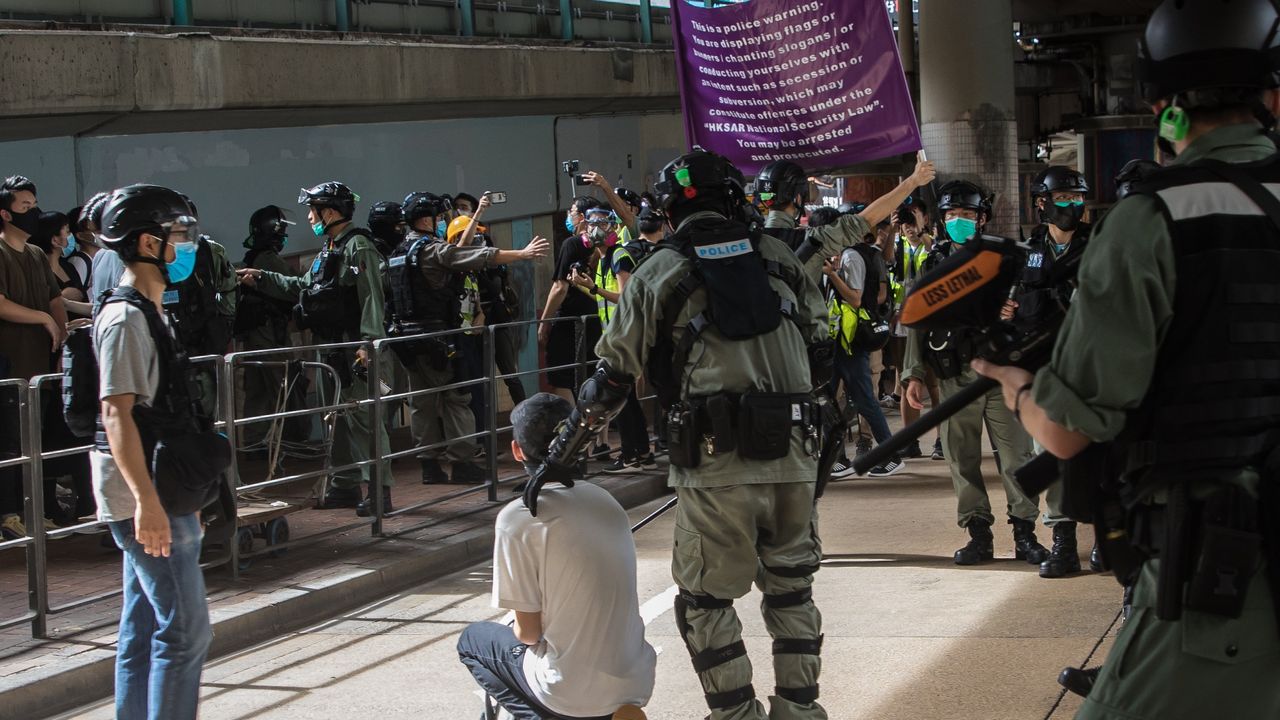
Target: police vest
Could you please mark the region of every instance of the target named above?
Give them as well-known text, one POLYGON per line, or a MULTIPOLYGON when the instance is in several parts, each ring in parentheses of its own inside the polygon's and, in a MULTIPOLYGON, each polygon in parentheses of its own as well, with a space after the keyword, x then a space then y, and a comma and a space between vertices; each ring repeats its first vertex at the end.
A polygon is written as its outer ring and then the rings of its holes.
POLYGON ((1081 223, 1076 230, 1070 244, 1061 256, 1056 254, 1052 237, 1046 225, 1039 225, 1032 233, 1030 243, 1032 247, 1018 281, 1020 288, 1015 298, 1019 305, 1014 320, 1017 325, 1031 327, 1039 325, 1055 314, 1065 312, 1075 288, 1076 271, 1062 271, 1068 263, 1078 265, 1079 257, 1084 253, 1092 228, 1089 224, 1081 223))
MULTIPOLYGON (((615 293, 620 292, 620 284, 614 268, 615 264, 622 259, 632 259, 629 252, 623 245, 614 245, 596 265, 594 280, 599 289, 615 293)), ((607 326, 616 311, 617 304, 609 300, 602 294, 596 294, 597 312, 603 326, 607 326)))
POLYGON ((387 282, 389 292, 388 333, 394 336, 458 328, 462 323, 462 296, 464 292, 464 273, 451 273, 449 282, 440 287, 430 287, 421 264, 423 251, 429 244, 439 242, 436 238, 426 235, 412 235, 395 250, 388 263, 387 282))
POLYGON ((808 229, 803 227, 786 228, 782 227, 767 227, 762 229, 764 233, 784 242, 794 252, 799 251, 803 246, 808 234, 808 229))
MULTIPOLYGON (((269 326, 280 336, 284 334, 293 311, 293 303, 279 300, 255 287, 241 285, 237 287, 238 297, 233 332, 236 337, 243 337, 260 327, 269 326)), ((279 252, 272 248, 254 248, 247 252, 244 259, 245 267, 254 268, 258 257, 264 252, 279 252)))
POLYGON ((1280 200, 1273 189, 1280 180, 1279 154, 1261 162, 1234 165, 1206 162, 1161 170, 1134 187, 1134 192, 1153 198, 1161 208, 1172 240, 1177 278, 1172 321, 1160 348, 1147 395, 1131 417, 1119 442, 1127 471, 1150 470, 1138 478, 1139 496, 1179 479, 1231 479, 1246 467, 1262 468, 1267 455, 1280 443, 1280 200))
POLYGON ((198 242, 195 264, 192 274, 185 280, 169 287, 164 293, 163 304, 174 320, 177 334, 184 347, 196 355, 221 354, 226 352, 232 336, 232 319, 220 314, 218 304, 221 298, 213 264, 213 254, 208 240, 202 237, 198 242))
POLYGON ((357 288, 352 284, 342 285, 341 280, 345 267, 348 263, 345 251, 346 245, 356 236, 370 237, 369 232, 361 228, 351 228, 325 247, 315 258, 310 269, 311 285, 303 291, 294 310, 298 328, 310 330, 322 342, 354 341, 361 339, 360 324, 362 313, 357 288))

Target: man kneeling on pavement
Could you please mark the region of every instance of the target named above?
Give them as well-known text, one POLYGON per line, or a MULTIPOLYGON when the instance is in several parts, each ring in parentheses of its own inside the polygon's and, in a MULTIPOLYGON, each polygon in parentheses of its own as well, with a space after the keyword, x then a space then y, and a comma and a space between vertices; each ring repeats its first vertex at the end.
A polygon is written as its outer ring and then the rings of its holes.
MULTIPOLYGON (((536 518, 517 499, 502 510, 497 519, 493 566, 493 605, 514 612, 514 626, 490 622, 473 623, 464 630, 457 645, 460 658, 481 687, 518 720, 553 718, 605 720, 644 717, 637 707, 648 703, 655 681, 656 653, 646 640, 637 600, 635 546, 624 510, 607 491, 591 483, 579 482, 571 486, 542 489, 536 518)), ((532 474, 573 407, 566 399, 541 392, 516 406, 511 415, 513 430, 512 455, 532 474)))

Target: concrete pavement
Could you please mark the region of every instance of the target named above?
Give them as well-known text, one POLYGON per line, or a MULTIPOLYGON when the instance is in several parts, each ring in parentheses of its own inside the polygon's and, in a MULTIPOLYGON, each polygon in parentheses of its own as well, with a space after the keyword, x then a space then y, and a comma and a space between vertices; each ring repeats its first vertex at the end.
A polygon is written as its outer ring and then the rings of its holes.
MULTIPOLYGON (((1110 576, 1088 574, 1054 581, 1040 579, 1032 566, 1012 559, 1012 538, 1007 526, 996 528, 997 561, 971 569, 953 566, 950 555, 966 538, 955 524, 954 499, 944 462, 909 461, 906 472, 883 480, 860 479, 832 485, 819 507, 826 557, 814 591, 826 622, 821 701, 832 719, 927 720, 937 718, 1030 719, 1071 717, 1079 703, 1070 695, 1055 708, 1060 692, 1054 680, 1062 666, 1082 664, 1118 613, 1121 589, 1110 576)), ((489 567, 482 564, 299 632, 210 663, 204 675, 204 720, 369 717, 384 719, 477 718, 481 708, 474 683, 455 657, 456 636, 468 622, 498 619, 504 614, 489 607, 489 567)), ((650 718, 693 720, 706 715, 700 689, 671 617, 669 564, 673 514, 668 513, 638 534, 639 586, 650 642, 660 649, 657 688, 647 711, 650 718)), ((755 593, 737 602, 756 675, 757 694, 766 696, 773 685, 767 634, 758 615, 759 597, 755 593)), ((98 706, 62 716, 94 719, 112 716, 108 707, 98 706)), ((997 481, 988 482, 998 516, 1005 499, 997 481)), ((633 522, 661 504, 660 500, 631 511, 633 522)), ((1110 645, 1106 640, 1092 661, 1099 663, 1110 645)), ((1086 554, 1090 545, 1085 528, 1080 549, 1086 554)), ((988 478, 994 478, 994 464, 987 458, 988 478)))

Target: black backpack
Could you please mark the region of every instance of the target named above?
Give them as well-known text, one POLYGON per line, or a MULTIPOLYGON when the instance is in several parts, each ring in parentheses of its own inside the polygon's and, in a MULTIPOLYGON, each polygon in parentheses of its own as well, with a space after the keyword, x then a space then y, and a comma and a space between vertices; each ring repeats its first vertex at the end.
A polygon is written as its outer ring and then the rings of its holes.
POLYGON ((854 250, 862 259, 865 265, 864 282, 861 289, 863 301, 862 307, 870 317, 870 321, 860 320, 856 327, 854 336, 850 341, 851 345, 860 349, 872 352, 882 349, 888 342, 891 336, 889 319, 893 316, 894 304, 893 293, 888 291, 886 301, 882 304, 877 302, 880 286, 887 281, 881 270, 882 266, 879 260, 881 253, 880 249, 876 246, 865 243, 859 243, 846 250, 854 250))

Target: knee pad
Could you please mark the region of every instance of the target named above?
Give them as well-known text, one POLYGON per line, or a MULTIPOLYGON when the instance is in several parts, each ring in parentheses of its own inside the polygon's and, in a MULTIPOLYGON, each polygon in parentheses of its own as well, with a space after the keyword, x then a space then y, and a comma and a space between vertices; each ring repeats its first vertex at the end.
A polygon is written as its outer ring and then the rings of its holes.
MULTIPOLYGON (((686 616, 688 608, 703 609, 724 609, 733 606, 733 599, 723 599, 708 595, 695 594, 681 589, 675 600, 675 618, 678 629, 689 653, 695 671, 700 674, 733 660, 747 655, 745 644, 741 639, 722 647, 697 651, 688 643, 689 627, 686 616)), ((752 684, 728 691, 704 693, 709 708, 713 710, 729 708, 753 700, 756 696, 752 684)))
POLYGON ((770 609, 782 609, 802 605, 811 602, 812 598, 812 589, 807 587, 802 589, 786 593, 768 594, 763 594, 763 602, 766 607, 770 609))

